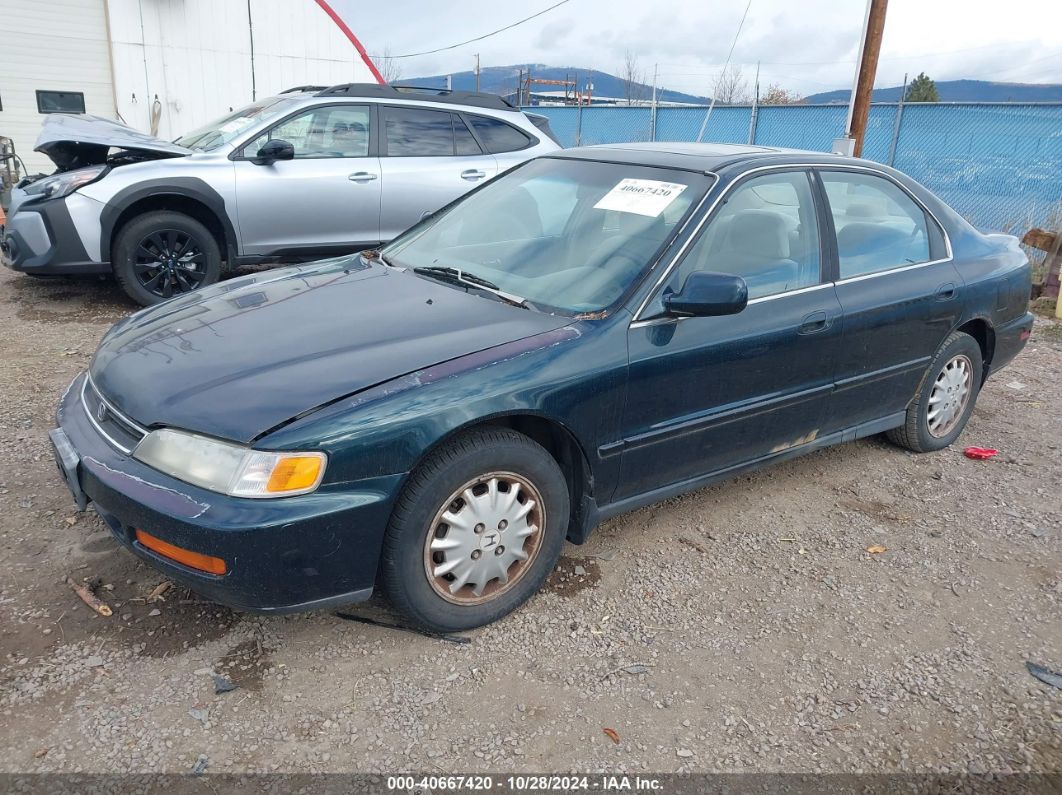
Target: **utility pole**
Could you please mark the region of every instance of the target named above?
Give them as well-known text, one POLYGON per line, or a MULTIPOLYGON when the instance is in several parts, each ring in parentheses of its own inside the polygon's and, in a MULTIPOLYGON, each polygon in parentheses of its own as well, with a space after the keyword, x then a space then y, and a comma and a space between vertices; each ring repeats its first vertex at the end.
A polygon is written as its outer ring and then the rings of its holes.
POLYGON ((883 35, 888 0, 868 0, 860 49, 859 64, 853 87, 846 128, 846 136, 850 141, 851 153, 857 157, 861 156, 868 118, 872 93, 883 35))
POLYGON ((759 83, 760 61, 757 62, 756 73, 754 83, 754 96, 750 116, 748 135, 748 144, 753 145, 755 142, 758 119, 760 86, 759 83))
POLYGON ((654 71, 652 93, 651 115, 650 126, 650 141, 656 141, 657 105, 657 93, 658 71, 658 64, 654 63, 654 71))
POLYGON ((476 52, 475 57, 475 91, 478 92, 480 91, 480 54, 476 52))
POLYGON ((897 104, 897 109, 894 121, 894 125, 888 158, 888 166, 894 165, 899 136, 901 128, 905 97, 907 88, 908 74, 905 72, 903 84, 899 100, 897 104))

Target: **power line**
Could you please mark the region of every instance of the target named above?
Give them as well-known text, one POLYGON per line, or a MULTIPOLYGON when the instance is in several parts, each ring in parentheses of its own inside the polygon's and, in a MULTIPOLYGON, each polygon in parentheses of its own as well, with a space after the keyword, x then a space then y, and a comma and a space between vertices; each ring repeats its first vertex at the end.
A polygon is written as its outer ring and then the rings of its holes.
MULTIPOLYGON (((748 0, 746 7, 740 21, 725 62, 723 68, 721 79, 725 76, 728 67, 751 5, 752 0, 748 0)), ((711 103, 706 113, 697 138, 698 144, 702 141, 710 116, 715 106, 718 92, 717 90, 713 90, 713 95, 711 103)))
POLYGON ((385 56, 371 55, 370 58, 383 58, 394 59, 415 57, 433 54, 453 49, 485 39, 516 27, 524 23, 543 15, 556 8, 570 2, 570 0, 560 0, 560 1, 532 15, 486 34, 458 43, 426 51, 407 54, 385 56))

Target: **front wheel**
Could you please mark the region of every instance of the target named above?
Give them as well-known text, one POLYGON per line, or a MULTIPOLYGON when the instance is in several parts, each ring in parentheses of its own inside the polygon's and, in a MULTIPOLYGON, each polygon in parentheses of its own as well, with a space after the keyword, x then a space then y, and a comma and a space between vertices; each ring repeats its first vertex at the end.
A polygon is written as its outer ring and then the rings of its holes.
POLYGON ((947 338, 934 357, 916 399, 908 406, 905 425, 887 432, 888 438, 896 444, 916 452, 929 452, 944 449, 953 443, 962 432, 973 410, 982 380, 983 360, 981 348, 974 338, 964 332, 954 332, 947 338))
POLYGON ((380 576, 381 587, 393 605, 416 625, 437 632, 460 631, 490 623, 513 611, 538 590, 555 565, 563 545, 569 518, 569 496, 563 473, 548 452, 530 438, 505 428, 480 429, 457 437, 433 454, 413 473, 397 503, 385 537, 380 576))
POLYGON ((113 269, 117 279, 127 294, 140 305, 147 306, 216 282, 221 273, 221 253, 217 242, 207 227, 197 220, 182 213, 170 211, 154 211, 136 218, 122 228, 115 241, 113 269))

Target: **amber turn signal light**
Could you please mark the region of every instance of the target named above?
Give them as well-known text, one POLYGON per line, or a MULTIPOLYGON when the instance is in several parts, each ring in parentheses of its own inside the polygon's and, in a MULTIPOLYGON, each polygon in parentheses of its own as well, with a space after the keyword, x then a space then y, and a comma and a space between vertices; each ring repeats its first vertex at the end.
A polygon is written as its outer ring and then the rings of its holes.
POLYGON ((266 493, 280 493, 296 491, 303 491, 313 488, 318 482, 324 462, 322 456, 299 456, 291 455, 280 458, 272 471, 266 487, 266 493))
POLYGON ((166 542, 137 528, 135 532, 136 540, 142 545, 164 557, 194 569, 216 575, 224 575, 227 570, 226 564, 223 559, 191 551, 166 542))

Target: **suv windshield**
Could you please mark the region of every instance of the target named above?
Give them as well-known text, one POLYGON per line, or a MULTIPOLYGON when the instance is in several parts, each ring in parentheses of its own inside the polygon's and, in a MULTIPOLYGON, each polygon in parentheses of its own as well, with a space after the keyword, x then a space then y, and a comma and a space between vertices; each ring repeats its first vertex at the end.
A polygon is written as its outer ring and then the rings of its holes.
POLYGON ((453 268, 487 281, 506 293, 526 299, 531 305, 573 313, 596 312, 610 307, 631 288, 709 186, 712 179, 700 173, 644 166, 563 159, 542 158, 528 163, 491 182, 390 243, 381 251, 391 265, 410 268, 453 268))
POLYGON ((176 139, 175 143, 199 151, 208 151, 227 144, 251 126, 280 116, 296 108, 300 101, 293 97, 271 97, 244 107, 176 139))

